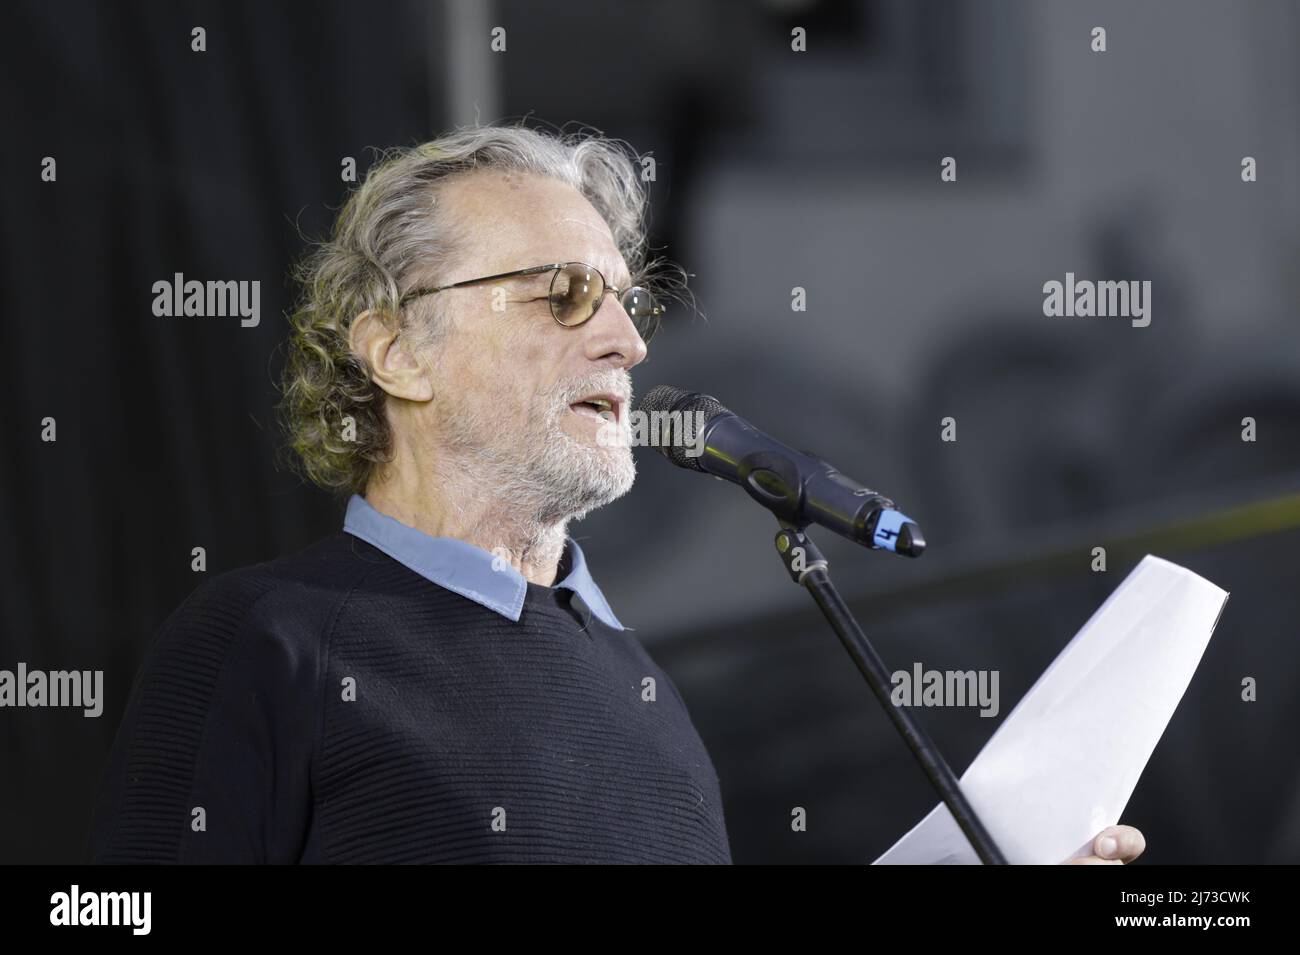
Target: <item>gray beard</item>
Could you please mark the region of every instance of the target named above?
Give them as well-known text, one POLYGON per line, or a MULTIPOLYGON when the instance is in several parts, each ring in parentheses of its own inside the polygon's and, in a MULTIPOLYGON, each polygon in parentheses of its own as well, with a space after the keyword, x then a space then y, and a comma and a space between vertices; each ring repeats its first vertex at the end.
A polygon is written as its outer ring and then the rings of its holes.
POLYGON ((536 537, 558 528, 561 535, 565 524, 621 497, 631 489, 635 479, 635 464, 630 447, 590 445, 572 438, 562 427, 562 416, 571 413, 566 399, 573 388, 549 396, 535 407, 525 424, 509 433, 502 432, 496 419, 480 410, 485 403, 460 408, 444 424, 445 447, 450 457, 462 461, 469 486, 461 489, 472 496, 489 498, 494 506, 490 510, 521 524, 526 536, 536 537))
POLYGON ((629 491, 635 479, 635 465, 629 448, 597 447, 586 446, 565 433, 557 425, 548 432, 533 431, 537 446, 526 450, 518 444, 508 452, 508 459, 490 453, 491 493, 509 511, 525 517, 529 523, 544 527, 581 519, 591 511, 614 501, 629 491))

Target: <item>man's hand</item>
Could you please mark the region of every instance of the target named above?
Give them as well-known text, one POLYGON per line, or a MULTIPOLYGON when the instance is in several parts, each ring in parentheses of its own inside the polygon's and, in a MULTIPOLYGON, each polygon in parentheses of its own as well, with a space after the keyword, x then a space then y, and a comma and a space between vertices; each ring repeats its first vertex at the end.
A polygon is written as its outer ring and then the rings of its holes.
POLYGON ((1093 854, 1068 860, 1061 864, 1123 864, 1134 861, 1145 849, 1145 839, 1139 830, 1131 826, 1119 825, 1105 829, 1095 837, 1092 844, 1093 854))

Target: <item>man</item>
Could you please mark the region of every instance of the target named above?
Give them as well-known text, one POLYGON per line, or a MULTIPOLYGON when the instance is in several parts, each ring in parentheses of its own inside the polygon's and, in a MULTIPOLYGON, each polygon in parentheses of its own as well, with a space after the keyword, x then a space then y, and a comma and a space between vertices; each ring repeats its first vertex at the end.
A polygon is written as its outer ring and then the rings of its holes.
MULTIPOLYGON (((297 554, 219 576, 198 589, 164 624, 136 682, 97 806, 90 851, 98 862, 730 862, 717 775, 676 688, 620 623, 597 587, 567 524, 629 491, 636 473, 627 440, 608 441, 608 428, 627 438, 631 369, 643 360, 662 306, 646 288, 645 197, 632 159, 613 141, 491 127, 467 129, 385 158, 344 205, 330 239, 306 261, 285 376, 284 421, 305 473, 321 486, 350 495, 343 530, 297 554)), ((1114 841, 1111 861, 1134 858, 1143 848, 1137 830, 1121 826, 1100 835, 1114 841)))

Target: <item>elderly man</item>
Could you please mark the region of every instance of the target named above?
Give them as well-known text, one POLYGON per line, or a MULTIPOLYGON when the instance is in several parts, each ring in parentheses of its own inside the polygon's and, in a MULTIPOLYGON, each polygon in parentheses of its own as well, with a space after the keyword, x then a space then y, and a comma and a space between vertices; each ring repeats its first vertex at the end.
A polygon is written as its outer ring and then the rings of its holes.
MULTIPOLYGON (((285 379, 283 410, 291 445, 312 481, 348 496, 343 529, 299 553, 222 575, 199 587, 163 625, 137 680, 96 807, 90 856, 104 862, 730 862, 717 774, 675 686, 619 621, 597 586, 567 525, 629 491, 636 471, 627 441, 607 441, 608 428, 627 429, 632 368, 642 361, 662 308, 648 286, 643 192, 632 156, 601 137, 558 137, 519 127, 472 128, 384 157, 343 207, 330 239, 304 262, 285 379)), ((1143 849, 1137 830, 1118 827, 1098 835, 1096 862, 1130 860, 1143 849)))

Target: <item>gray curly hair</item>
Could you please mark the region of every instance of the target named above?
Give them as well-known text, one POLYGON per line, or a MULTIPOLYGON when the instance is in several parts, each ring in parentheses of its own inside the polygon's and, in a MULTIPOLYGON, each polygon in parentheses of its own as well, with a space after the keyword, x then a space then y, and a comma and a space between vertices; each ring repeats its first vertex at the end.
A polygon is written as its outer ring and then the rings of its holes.
MULTIPOLYGON (((372 382, 365 363, 349 349, 349 333, 352 319, 368 310, 412 330, 421 346, 436 341, 444 324, 434 296, 401 310, 400 294, 433 277, 436 282, 455 251, 464 224, 441 221, 438 187, 449 176, 474 170, 495 169, 535 173, 570 184, 589 200, 609 225, 616 244, 634 277, 650 285, 653 271, 671 272, 676 268, 661 260, 646 262, 646 194, 636 168, 637 156, 626 143, 594 133, 554 134, 514 125, 462 127, 423 145, 384 151, 340 210, 329 238, 315 246, 297 265, 292 275, 301 288, 300 298, 289 317, 292 328, 283 375, 280 417, 299 471, 314 484, 338 494, 363 493, 377 465, 389 460, 392 438, 384 409, 385 392, 372 382)), ((656 281, 665 297, 686 286, 679 268, 678 275, 656 281)))

